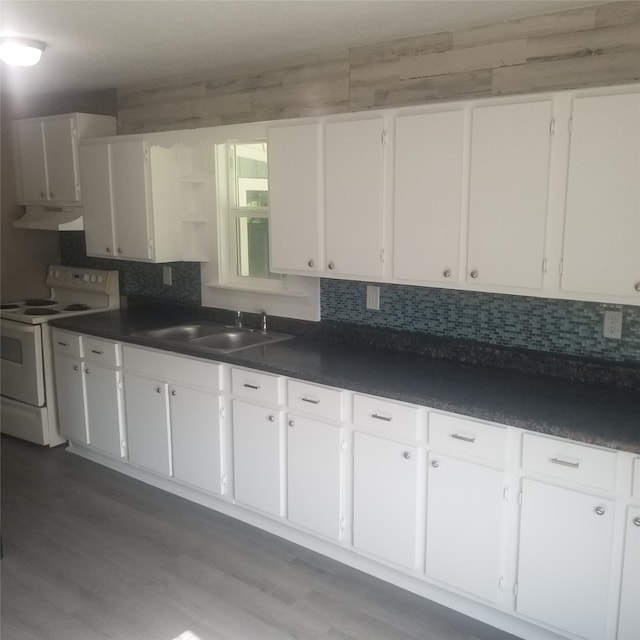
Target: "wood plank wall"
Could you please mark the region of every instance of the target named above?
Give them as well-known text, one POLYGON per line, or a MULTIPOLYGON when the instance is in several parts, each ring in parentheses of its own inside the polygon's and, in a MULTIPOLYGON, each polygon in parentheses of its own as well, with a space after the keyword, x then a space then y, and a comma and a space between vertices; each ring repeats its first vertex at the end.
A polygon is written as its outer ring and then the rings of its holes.
POLYGON ((461 30, 400 39, 348 50, 327 52, 288 64, 284 63, 246 69, 229 70, 224 74, 174 79, 118 91, 118 121, 120 134, 180 129, 402 106, 463 98, 482 97, 632 82, 640 79, 640 0, 599 4, 595 6, 461 30))

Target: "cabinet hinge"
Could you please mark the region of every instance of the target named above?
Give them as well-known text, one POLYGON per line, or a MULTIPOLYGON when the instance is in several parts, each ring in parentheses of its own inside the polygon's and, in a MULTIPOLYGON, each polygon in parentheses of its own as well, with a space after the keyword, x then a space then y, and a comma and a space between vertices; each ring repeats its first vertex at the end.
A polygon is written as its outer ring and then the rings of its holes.
POLYGON ((344 440, 341 440, 340 448, 341 452, 346 452, 347 450, 347 441, 343 439, 344 440))
POLYGON ((516 596, 517 598, 518 592, 518 585, 517 581, 514 585, 513 592, 515 597, 516 596))
POLYGON ((554 118, 552 118, 550 122, 550 134, 552 137, 555 133, 555 124, 556 122, 554 118))
POLYGON ((387 133, 384 129, 381 135, 381 143, 382 145, 386 145, 387 141, 387 133))
POLYGON ((381 263, 384 263, 385 257, 385 253, 384 249, 381 249, 380 254, 380 259, 381 263))
POLYGON ((219 410, 219 414, 221 418, 225 418, 225 410, 226 409, 222 408, 219 410))
POLYGON ((119 390, 123 390, 123 384, 120 380, 117 385, 119 390))
POLYGON ((227 476, 226 474, 222 474, 221 477, 221 485, 222 487, 226 487, 227 485, 227 476))
POLYGON ((518 504, 521 505, 522 505, 523 496, 522 492, 519 492, 518 497, 518 504))
POLYGON ((559 265, 559 273, 562 274, 563 272, 563 260, 560 260, 559 265))
POLYGON ((343 531, 344 531, 346 525, 345 518, 343 517, 341 517, 339 523, 339 529, 343 531))
POLYGON ((570 118, 568 122, 568 131, 570 135, 572 132, 572 118, 570 118))
POLYGON ((503 499, 504 501, 508 501, 509 497, 509 487, 507 486, 506 485, 503 489, 503 499))
POLYGON ((546 273, 547 271, 547 258, 545 257, 542 262, 542 273, 546 273))
POLYGON ((498 590, 501 591, 503 590, 504 586, 504 577, 502 576, 500 576, 498 582, 498 590))

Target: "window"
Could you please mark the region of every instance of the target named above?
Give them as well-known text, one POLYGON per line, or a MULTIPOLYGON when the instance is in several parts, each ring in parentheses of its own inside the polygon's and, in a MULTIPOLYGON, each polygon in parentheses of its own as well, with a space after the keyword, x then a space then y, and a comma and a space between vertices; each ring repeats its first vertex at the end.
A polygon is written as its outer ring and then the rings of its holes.
POLYGON ((226 235, 230 250, 229 276, 233 279, 238 278, 272 280, 281 280, 282 276, 269 272, 269 205, 267 141, 256 141, 249 143, 228 143, 229 165, 229 216, 226 235))

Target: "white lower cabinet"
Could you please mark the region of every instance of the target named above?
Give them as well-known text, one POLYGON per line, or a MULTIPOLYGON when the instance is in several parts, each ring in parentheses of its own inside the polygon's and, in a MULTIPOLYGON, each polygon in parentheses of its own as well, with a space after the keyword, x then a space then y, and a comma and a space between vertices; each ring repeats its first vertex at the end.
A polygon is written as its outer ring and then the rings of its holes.
POLYGON ((517 587, 517 612, 556 628, 592 640, 601 640, 607 637, 607 617, 613 532, 614 504, 612 500, 526 478, 522 481, 522 496, 517 587))
POLYGON ((411 570, 417 570, 419 563, 418 546, 419 542, 418 503, 418 448, 368 434, 356 432, 354 436, 353 463, 353 543, 355 548, 411 570))
POLYGON ((491 602, 498 602, 504 579, 505 522, 506 512, 505 490, 506 486, 504 472, 476 463, 462 460, 432 452, 428 459, 426 545, 426 576, 491 602))
POLYGON ((640 636, 640 507, 632 506, 627 510, 625 536, 622 584, 619 615, 617 640, 637 640, 640 636))
POLYGON ((284 465, 283 454, 284 444, 282 412, 270 407, 266 407, 234 399, 233 408, 234 491, 236 501, 240 503, 276 516, 284 516, 284 465))
POLYGON ((342 448, 342 436, 340 427, 290 413, 287 422, 287 472, 288 520, 317 533, 339 541, 342 536, 342 474, 341 470, 342 448))
POLYGON ((58 420, 60 433, 71 441, 85 444, 89 444, 89 434, 86 413, 86 399, 83 366, 83 361, 76 357, 69 357, 55 353, 55 372, 58 420))
POLYGON ((130 462, 158 473, 168 476, 172 475, 170 440, 168 393, 168 384, 162 380, 151 378, 127 371, 125 377, 126 410, 128 453, 130 462))

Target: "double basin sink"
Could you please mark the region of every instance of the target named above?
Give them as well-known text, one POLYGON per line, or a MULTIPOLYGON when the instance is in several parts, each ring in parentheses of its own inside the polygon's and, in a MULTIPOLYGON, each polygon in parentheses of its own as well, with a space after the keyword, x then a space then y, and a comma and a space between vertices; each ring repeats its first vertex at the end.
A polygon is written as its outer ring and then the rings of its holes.
POLYGON ((242 327, 237 327, 205 322, 195 322, 136 332, 131 335, 135 336, 153 339, 161 343, 190 345, 214 353, 229 353, 252 347, 275 343, 292 338, 292 335, 268 331, 263 331, 242 327))

